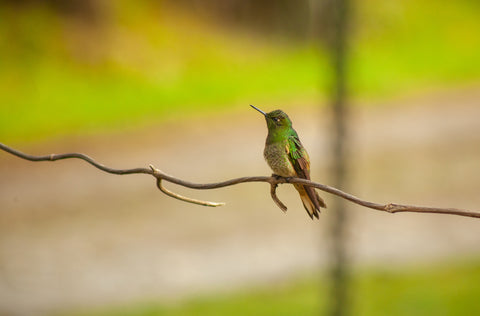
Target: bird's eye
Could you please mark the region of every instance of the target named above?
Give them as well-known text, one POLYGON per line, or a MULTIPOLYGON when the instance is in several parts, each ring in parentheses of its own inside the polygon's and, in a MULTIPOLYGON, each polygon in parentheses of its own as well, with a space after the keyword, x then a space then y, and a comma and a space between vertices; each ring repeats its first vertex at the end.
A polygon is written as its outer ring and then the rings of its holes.
POLYGON ((275 122, 279 122, 280 120, 280 118, 276 117, 274 119, 275 122))

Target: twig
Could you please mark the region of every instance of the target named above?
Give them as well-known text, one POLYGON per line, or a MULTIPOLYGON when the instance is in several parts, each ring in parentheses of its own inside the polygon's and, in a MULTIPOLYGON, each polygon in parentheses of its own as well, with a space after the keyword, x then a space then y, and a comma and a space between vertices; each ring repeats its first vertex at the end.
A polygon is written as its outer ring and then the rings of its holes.
POLYGON ((288 183, 293 184, 301 184, 314 187, 325 192, 332 194, 362 206, 373 209, 390 213, 405 212, 447 214, 478 218, 480 218, 480 211, 475 211, 452 208, 425 207, 412 205, 405 205, 392 203, 384 204, 380 204, 363 200, 355 196, 330 186, 299 178, 285 178, 273 176, 269 177, 265 176, 241 177, 221 182, 202 184, 190 182, 176 178, 165 173, 151 165, 150 168, 116 169, 105 166, 97 162, 89 156, 78 153, 56 154, 41 156, 37 156, 26 154, 0 143, 0 149, 5 151, 20 158, 32 161, 53 161, 63 159, 77 158, 85 161, 97 168, 105 172, 118 175, 133 174, 149 174, 156 178, 157 187, 164 193, 169 196, 183 201, 195 204, 214 207, 224 205, 224 203, 211 202, 193 199, 174 193, 168 190, 163 186, 161 181, 164 180, 187 188, 205 190, 225 187, 235 185, 240 183, 257 182, 265 182, 270 184, 271 188, 270 192, 272 198, 276 204, 282 211, 286 211, 287 207, 279 200, 276 194, 276 187, 280 184, 288 183))
POLYGON ((271 196, 273 200, 280 209, 284 212, 288 211, 287 210, 287 207, 279 200, 276 194, 276 189, 278 185, 279 184, 273 183, 271 183, 271 191, 270 189, 271 196))
POLYGON ((223 202, 213 202, 205 201, 189 198, 173 192, 165 188, 162 184, 162 175, 164 175, 161 171, 155 168, 151 165, 150 166, 151 170, 153 171, 153 175, 157 178, 157 185, 158 189, 167 195, 176 199, 195 204, 206 206, 215 207, 225 205, 225 203, 223 202))

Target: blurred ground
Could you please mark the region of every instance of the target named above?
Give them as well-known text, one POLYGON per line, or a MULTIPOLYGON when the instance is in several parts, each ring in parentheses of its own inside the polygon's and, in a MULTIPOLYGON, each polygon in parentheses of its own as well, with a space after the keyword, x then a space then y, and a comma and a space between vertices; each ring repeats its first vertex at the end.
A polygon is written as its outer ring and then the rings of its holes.
MULTIPOLYGON (((2 153, 0 159, 0 314, 37 314, 76 306, 97 305, 147 298, 173 299, 206 291, 225 291, 244 284, 263 283, 288 277, 298 272, 315 270, 326 262, 328 210, 314 223, 307 216, 292 188, 281 187, 278 194, 290 208, 285 215, 270 200, 267 184, 245 184, 213 191, 191 191, 169 186, 178 192, 203 199, 228 202, 222 208, 205 208, 180 202, 160 194, 148 176, 136 175, 120 177, 103 173, 80 161, 30 163, 2 153)), ((353 136, 351 154, 352 194, 374 201, 478 209, 480 204, 480 87, 476 85, 461 90, 428 93, 387 102, 381 107, 358 106, 353 109, 351 127, 353 136)), ((241 176, 271 174, 261 156, 266 130, 262 118, 246 105, 244 111, 231 112, 211 121, 203 119, 167 123, 157 128, 130 133, 64 139, 19 149, 32 154, 83 152, 112 167, 127 168, 152 164, 170 174, 196 182, 209 182, 241 176)), ((393 266, 435 259, 476 255, 480 254, 480 222, 474 219, 449 216, 414 214, 391 215, 352 206, 349 239, 353 263, 372 263, 393 266)), ((313 179, 328 184, 328 158, 328 114, 308 105, 286 109, 312 158, 313 179)), ((272 110, 273 106, 261 105, 264 110, 272 110)), ((328 202, 333 197, 323 194, 328 202)))

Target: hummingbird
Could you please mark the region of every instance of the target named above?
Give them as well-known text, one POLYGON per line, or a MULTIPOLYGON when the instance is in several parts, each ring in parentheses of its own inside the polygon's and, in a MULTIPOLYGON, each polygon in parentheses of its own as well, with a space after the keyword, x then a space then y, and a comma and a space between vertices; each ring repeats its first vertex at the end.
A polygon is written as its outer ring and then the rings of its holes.
MULTIPOLYGON (((292 126, 292 122, 286 113, 280 110, 275 110, 271 112, 267 113, 252 105, 250 106, 263 114, 266 120, 268 131, 264 152, 264 157, 274 174, 285 178, 292 177, 296 177, 310 180, 310 162, 308 154, 306 150, 301 143, 297 133, 292 126)), ((299 193, 303 205, 311 219, 314 217, 319 218, 320 208, 326 208, 326 204, 313 187, 297 184, 293 185, 299 193)))

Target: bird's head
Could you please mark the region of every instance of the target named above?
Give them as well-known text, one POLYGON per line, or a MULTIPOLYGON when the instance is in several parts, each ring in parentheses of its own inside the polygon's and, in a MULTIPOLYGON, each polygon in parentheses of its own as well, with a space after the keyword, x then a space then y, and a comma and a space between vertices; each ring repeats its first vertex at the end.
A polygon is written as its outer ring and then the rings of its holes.
POLYGON ((252 105, 250 106, 252 107, 264 115, 266 120, 269 131, 288 129, 292 127, 292 123, 291 121, 286 113, 280 110, 276 110, 266 113, 263 111, 252 105))

